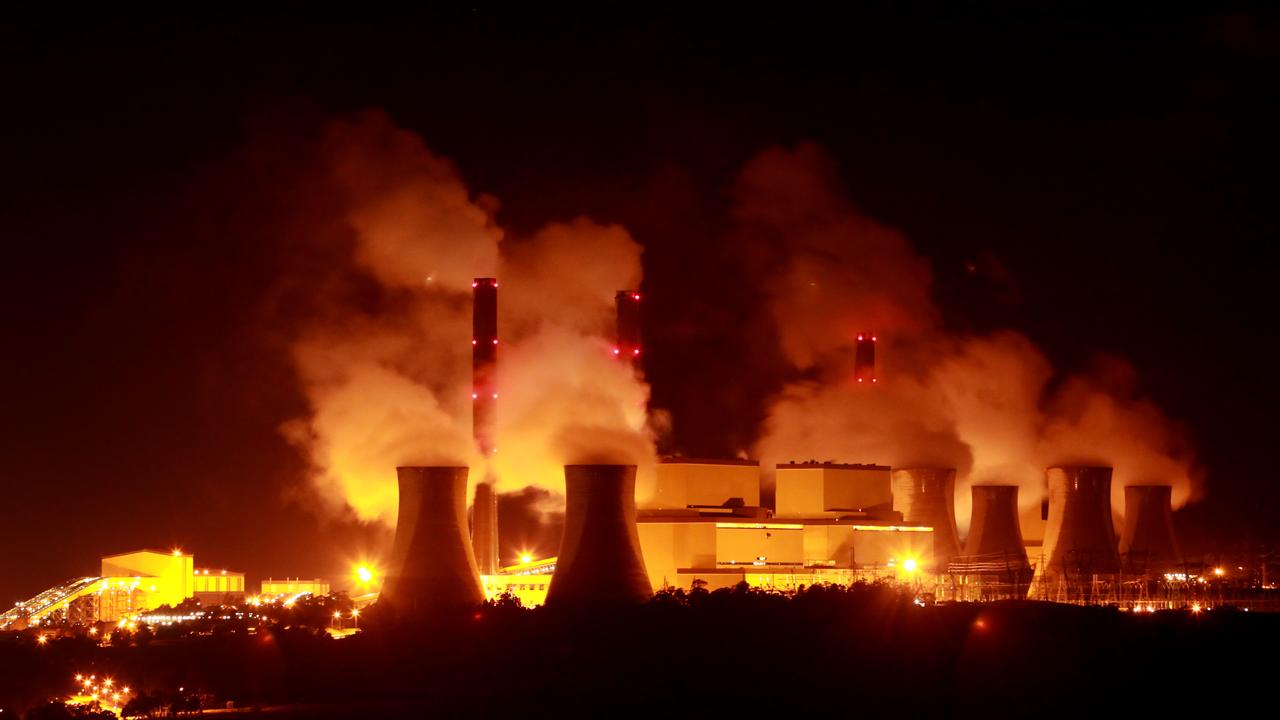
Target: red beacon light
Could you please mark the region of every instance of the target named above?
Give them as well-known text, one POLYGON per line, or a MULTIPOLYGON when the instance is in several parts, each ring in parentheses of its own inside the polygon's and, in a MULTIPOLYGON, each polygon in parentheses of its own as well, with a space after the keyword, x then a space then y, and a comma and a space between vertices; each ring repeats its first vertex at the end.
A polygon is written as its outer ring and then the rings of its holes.
POLYGON ((642 298, 641 297, 639 293, 633 293, 632 296, 631 296, 633 300, 638 301, 642 298))
POLYGON ((861 333, 857 336, 857 340, 860 342, 863 341, 864 337, 861 333))
POLYGON ((477 288, 478 286, 478 282, 473 281, 473 282, 471 285, 472 288, 477 288))
POLYGON ((477 345, 477 340, 475 339, 472 340, 472 345, 475 346, 477 345))
POLYGON ((640 349, 638 348, 634 349, 633 350, 633 355, 638 356, 640 353, 640 349))
POLYGON ((495 338, 492 341, 493 346, 498 344, 498 340, 499 339, 495 338))
POLYGON ((472 394, 472 398, 474 399, 478 399, 478 393, 473 392, 472 394))
POLYGON ((612 353, 615 355, 620 355, 620 348, 615 347, 614 349, 613 347, 612 353))

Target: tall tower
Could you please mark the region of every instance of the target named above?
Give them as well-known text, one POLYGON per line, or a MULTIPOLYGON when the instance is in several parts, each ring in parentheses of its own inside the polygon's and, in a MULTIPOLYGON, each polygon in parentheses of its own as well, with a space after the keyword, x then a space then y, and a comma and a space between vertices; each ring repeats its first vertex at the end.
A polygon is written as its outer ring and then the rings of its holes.
POLYGON ((952 557, 960 553, 954 506, 955 468, 901 468, 892 470, 891 481, 893 509, 902 512, 904 521, 911 523, 925 523, 933 528, 933 552, 930 562, 930 571, 945 573, 952 557))
MULTIPOLYGON (((472 389, 473 411, 473 434, 478 450, 486 457, 491 457, 496 451, 494 426, 497 397, 496 370, 498 346, 497 325, 497 278, 475 278, 473 282, 473 378, 472 389)), ((487 469, 486 474, 477 484, 472 516, 472 541, 477 565, 481 574, 495 574, 498 568, 497 503, 493 486, 495 479, 487 469)))
POLYGON ((398 520, 388 575, 379 601, 397 615, 420 617, 434 613, 455 611, 476 606, 483 602, 483 592, 472 552, 465 539, 465 499, 468 471, 467 467, 398 467, 397 471, 399 488, 398 520))
POLYGON ((855 360, 854 375, 856 382, 865 384, 879 382, 876 373, 876 346, 877 336, 868 332, 862 332, 857 335, 857 342, 855 352, 855 360))
POLYGON ((641 364, 640 302, 641 298, 640 292, 633 290, 618 290, 615 296, 617 325, 617 340, 613 351, 614 355, 631 363, 638 370, 641 364))
POLYGON ((608 605, 645 602, 652 596, 652 590, 641 553, 636 522, 635 487, 636 465, 594 465, 565 465, 566 493, 565 526, 555 570, 547 594, 547 605, 608 605))

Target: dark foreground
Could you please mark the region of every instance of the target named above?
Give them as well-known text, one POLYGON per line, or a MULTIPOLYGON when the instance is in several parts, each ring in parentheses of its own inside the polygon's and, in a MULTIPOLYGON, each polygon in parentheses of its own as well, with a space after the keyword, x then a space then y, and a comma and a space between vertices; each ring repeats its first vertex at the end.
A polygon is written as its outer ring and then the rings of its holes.
POLYGON ((38 646, 28 633, 0 638, 0 720, 22 714, 70 690, 73 673, 109 674, 152 695, 197 688, 209 704, 261 708, 227 717, 367 718, 386 717, 569 717, 646 714, 663 717, 708 714, 803 716, 810 713, 876 716, 1054 716, 1082 713, 1105 716, 1212 708, 1221 713, 1237 708, 1273 715, 1277 708, 1275 654, 1280 648, 1280 616, 1229 610, 1132 614, 1106 609, 1027 603, 921 607, 883 587, 812 589, 791 598, 745 590, 677 597, 661 595, 646 606, 592 612, 495 606, 437 623, 393 626, 370 617, 363 634, 336 640, 312 626, 284 624, 252 634, 233 628, 216 628, 209 634, 160 633, 120 646, 100 647, 89 638, 62 638, 38 646))

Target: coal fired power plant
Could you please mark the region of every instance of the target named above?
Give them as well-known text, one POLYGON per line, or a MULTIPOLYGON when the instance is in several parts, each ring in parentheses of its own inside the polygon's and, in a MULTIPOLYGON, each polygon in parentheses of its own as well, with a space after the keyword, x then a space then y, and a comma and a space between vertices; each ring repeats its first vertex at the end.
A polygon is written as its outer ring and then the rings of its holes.
MULTIPOLYGON (((500 568, 496 478, 489 462, 476 482, 468 522, 466 467, 399 467, 400 507, 393 552, 382 598, 389 610, 399 615, 473 606, 506 593, 526 604, 558 606, 613 605, 644 602, 660 588, 727 588, 743 584, 785 592, 812 585, 888 581, 934 597, 967 600, 1032 598, 1091 602, 1106 592, 1122 592, 1121 574, 1157 577, 1183 562, 1172 527, 1170 485, 1127 486, 1123 540, 1117 543, 1111 508, 1112 468, 1066 465, 1046 468, 1047 503, 1042 553, 1029 557, 1021 522, 1018 484, 974 484, 967 537, 962 544, 955 513, 956 468, 805 461, 773 465, 773 501, 767 503, 759 461, 744 459, 655 457, 653 484, 642 499, 636 496, 637 465, 627 463, 567 464, 563 467, 565 508, 563 536, 556 556, 535 559, 522 551, 518 564, 500 568)), ((498 332, 497 279, 482 276, 473 281, 472 419, 475 448, 486 459, 496 452, 498 332)), ((640 292, 620 289, 614 296, 616 333, 611 355, 639 370, 641 353, 640 292)), ((857 383, 876 383, 876 335, 858 334, 854 357, 857 383)))

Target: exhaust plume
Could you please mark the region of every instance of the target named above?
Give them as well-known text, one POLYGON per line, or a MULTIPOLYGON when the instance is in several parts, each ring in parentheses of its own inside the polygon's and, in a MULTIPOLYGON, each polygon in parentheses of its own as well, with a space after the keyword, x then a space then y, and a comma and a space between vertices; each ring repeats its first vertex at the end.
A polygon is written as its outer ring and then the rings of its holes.
POLYGON ((396 514, 396 465, 468 465, 473 478, 485 478, 486 462, 494 463, 501 492, 535 485, 563 495, 563 465, 602 460, 652 467, 653 446, 643 423, 648 389, 608 353, 614 290, 640 284, 640 248, 624 229, 583 219, 551 224, 528 238, 509 236, 493 220, 494 199, 471 194, 450 162, 432 153, 414 133, 395 127, 383 113, 370 112, 331 124, 319 149, 320 182, 331 184, 350 243, 342 270, 358 277, 355 288, 310 318, 291 343, 291 350, 311 411, 282 428, 287 438, 309 453, 321 491, 335 506, 350 506, 362 520, 393 522, 396 514), (473 449, 470 424, 470 283, 475 276, 496 276, 501 284, 496 455, 486 460, 473 449))
POLYGON ((947 333, 931 294, 931 267, 902 234, 866 216, 843 196, 830 159, 814 144, 802 144, 792 150, 769 149, 746 165, 734 190, 735 218, 743 237, 769 248, 779 265, 765 282, 772 316, 794 375, 774 400, 755 450, 765 467, 799 458, 958 468, 957 515, 968 522, 971 484, 1018 483, 1023 508, 1038 506, 1044 494, 1045 467, 1058 464, 1102 464, 1115 467, 1115 506, 1122 506, 1123 486, 1140 482, 1173 484, 1175 507, 1197 498, 1200 476, 1183 428, 1136 392, 1136 372, 1120 359, 1102 359, 1093 372, 1062 376, 1029 338, 1009 330, 974 336, 947 333), (877 384, 854 382, 853 349, 859 332, 877 333, 877 384))

